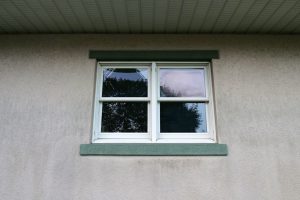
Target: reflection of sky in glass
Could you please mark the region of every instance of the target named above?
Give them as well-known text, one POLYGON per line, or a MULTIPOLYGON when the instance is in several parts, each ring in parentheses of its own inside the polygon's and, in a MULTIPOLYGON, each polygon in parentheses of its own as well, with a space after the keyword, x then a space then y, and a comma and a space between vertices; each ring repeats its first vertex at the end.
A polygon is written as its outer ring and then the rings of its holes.
POLYGON ((159 73, 160 83, 160 94, 162 97, 166 96, 166 97, 170 96, 183 97, 204 97, 206 96, 205 91, 205 87, 204 70, 202 69, 179 69, 171 68, 167 69, 163 68, 164 69, 160 69, 160 75, 159 73))

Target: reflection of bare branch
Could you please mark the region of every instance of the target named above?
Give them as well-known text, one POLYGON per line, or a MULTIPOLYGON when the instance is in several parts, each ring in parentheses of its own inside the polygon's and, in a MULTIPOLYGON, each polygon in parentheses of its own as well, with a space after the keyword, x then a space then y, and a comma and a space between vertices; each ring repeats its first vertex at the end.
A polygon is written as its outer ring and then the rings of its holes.
POLYGON ((101 130, 104 132, 147 132, 147 103, 139 102, 133 102, 135 103, 127 102, 112 102, 108 103, 103 103, 102 114, 102 125, 101 130))
POLYGON ((140 79, 136 80, 136 81, 125 79, 107 78, 103 83, 103 87, 102 96, 105 97, 146 97, 148 89, 147 82, 146 80, 140 79))

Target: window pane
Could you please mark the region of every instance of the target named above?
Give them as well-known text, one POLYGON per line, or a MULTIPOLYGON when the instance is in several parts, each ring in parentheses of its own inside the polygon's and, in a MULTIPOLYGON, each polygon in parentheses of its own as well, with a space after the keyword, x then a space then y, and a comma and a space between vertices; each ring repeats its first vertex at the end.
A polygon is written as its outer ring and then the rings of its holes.
POLYGON ((160 96, 163 97, 204 97, 206 96, 205 87, 205 82, 204 69, 196 69, 198 68, 191 69, 165 68, 161 68, 159 71, 160 89, 160 96))
POLYGON ((206 109, 206 103, 189 103, 177 102, 173 103, 172 101, 167 103, 160 103, 160 131, 165 133, 170 132, 174 133, 178 132, 183 133, 196 133, 207 132, 206 109))
POLYGON ((104 102, 102 109, 102 124, 101 131, 104 132, 140 132, 147 133, 147 102, 108 102, 104 102))
POLYGON ((148 75, 148 71, 147 69, 127 68, 110 68, 108 69, 104 69, 103 72, 103 87, 102 96, 105 97, 147 97, 148 95, 147 83, 148 75))

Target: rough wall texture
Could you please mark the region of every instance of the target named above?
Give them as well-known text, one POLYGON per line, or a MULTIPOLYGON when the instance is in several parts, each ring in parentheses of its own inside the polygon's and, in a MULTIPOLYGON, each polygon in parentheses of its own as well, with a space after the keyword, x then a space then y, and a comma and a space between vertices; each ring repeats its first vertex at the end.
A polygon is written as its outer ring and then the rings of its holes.
POLYGON ((83 200, 155 199, 170 200, 184 199, 229 200, 298 200, 300 195, 300 36, 286 36, 184 35, 36 35, 1 35, 0 41, 0 200, 54 200, 66 199, 83 200), (218 137, 220 142, 228 144, 230 156, 224 157, 79 157, 79 144, 90 142, 95 68, 95 60, 88 59, 89 49, 106 50, 126 50, 149 49, 155 50, 176 49, 220 49, 220 59, 213 62, 218 137))

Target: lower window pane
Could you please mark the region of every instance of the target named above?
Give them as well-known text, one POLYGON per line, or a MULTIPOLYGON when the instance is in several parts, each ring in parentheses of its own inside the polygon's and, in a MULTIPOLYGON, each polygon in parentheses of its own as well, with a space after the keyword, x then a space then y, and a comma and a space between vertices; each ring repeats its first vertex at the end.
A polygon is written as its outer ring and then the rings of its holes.
POLYGON ((118 132, 116 133, 123 132, 136 132, 147 133, 147 102, 103 102, 102 113, 102 123, 101 132, 118 132))
POLYGON ((165 103, 165 102, 160 104, 160 132, 165 133, 196 133, 207 132, 206 109, 206 103, 195 103, 175 102, 171 102, 165 103))

